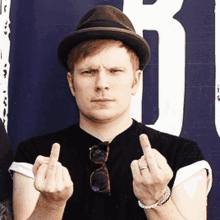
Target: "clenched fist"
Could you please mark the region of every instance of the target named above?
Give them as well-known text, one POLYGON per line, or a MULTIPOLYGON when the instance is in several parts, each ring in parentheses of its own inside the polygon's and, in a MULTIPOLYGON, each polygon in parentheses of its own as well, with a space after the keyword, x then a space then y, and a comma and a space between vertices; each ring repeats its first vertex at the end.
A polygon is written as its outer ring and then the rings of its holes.
POLYGON ((62 164, 58 161, 60 150, 60 146, 58 143, 54 143, 52 147, 51 153, 49 157, 38 156, 34 164, 33 169, 32 168, 35 178, 34 187, 40 192, 43 197, 48 203, 55 204, 62 204, 66 203, 73 193, 73 183, 70 176, 68 169, 62 166, 62 164))

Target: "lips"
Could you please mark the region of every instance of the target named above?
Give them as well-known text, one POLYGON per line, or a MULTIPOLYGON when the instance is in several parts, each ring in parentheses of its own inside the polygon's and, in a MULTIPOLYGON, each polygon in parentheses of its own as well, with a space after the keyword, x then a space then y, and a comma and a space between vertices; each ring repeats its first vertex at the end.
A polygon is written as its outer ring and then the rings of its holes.
POLYGON ((100 99, 93 99, 92 102, 103 102, 114 101, 114 99, 102 98, 100 99))

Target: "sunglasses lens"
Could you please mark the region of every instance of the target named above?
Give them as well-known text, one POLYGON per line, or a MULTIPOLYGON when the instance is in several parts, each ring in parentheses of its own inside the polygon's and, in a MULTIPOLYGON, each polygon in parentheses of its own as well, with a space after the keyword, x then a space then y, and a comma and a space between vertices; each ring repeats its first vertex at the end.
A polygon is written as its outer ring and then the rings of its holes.
POLYGON ((93 162, 98 162, 100 163, 105 162, 106 157, 107 153, 107 146, 105 145, 98 145, 100 146, 96 145, 98 146, 94 146, 91 151, 91 158, 93 162))
POLYGON ((108 185, 108 179, 105 172, 101 170, 99 171, 94 172, 91 178, 91 186, 93 191, 98 192, 102 191, 107 189, 108 185))

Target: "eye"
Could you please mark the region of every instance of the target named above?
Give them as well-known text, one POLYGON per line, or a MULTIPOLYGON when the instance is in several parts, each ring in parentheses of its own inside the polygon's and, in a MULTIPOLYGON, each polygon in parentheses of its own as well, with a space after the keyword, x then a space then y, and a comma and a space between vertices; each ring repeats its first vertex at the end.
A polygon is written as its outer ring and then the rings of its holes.
POLYGON ((86 74, 91 75, 89 74, 94 74, 98 71, 96 70, 85 70, 87 71, 83 71, 82 74, 86 74))
POLYGON ((113 73, 121 72, 123 70, 117 69, 111 69, 110 72, 113 73))

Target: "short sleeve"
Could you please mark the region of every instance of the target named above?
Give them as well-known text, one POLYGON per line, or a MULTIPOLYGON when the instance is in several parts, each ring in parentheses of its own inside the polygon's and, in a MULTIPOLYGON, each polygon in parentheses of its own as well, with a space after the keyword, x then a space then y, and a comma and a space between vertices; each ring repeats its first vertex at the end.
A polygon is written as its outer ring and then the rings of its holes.
POLYGON ((175 175, 173 187, 172 188, 176 187, 176 186, 192 176, 198 172, 203 169, 206 169, 207 173, 207 186, 208 184, 207 193, 208 194, 211 188, 212 182, 212 170, 209 164, 205 159, 203 154, 201 150, 198 146, 196 142, 184 139, 183 138, 183 143, 181 149, 178 153, 176 157, 175 171, 175 175))
POLYGON ((184 139, 183 140, 182 150, 181 154, 179 154, 178 153, 177 158, 179 165, 178 169, 189 165, 194 163, 198 161, 204 160, 204 156, 201 150, 198 146, 196 142, 184 139))
MULTIPOLYGON (((31 178, 35 179, 32 169, 33 168, 33 164, 18 162, 13 162, 9 168, 10 175, 11 174, 13 173, 11 172, 16 172, 24 175, 31 178)), ((12 177, 13 179, 13 174, 12 177)))
POLYGON ((180 177, 176 175, 181 168, 187 167, 199 161, 201 161, 205 160, 204 156, 201 150, 198 146, 196 142, 187 139, 181 138, 176 138, 176 139, 171 146, 168 151, 165 152, 168 162, 173 171, 174 176, 173 177, 169 184, 169 188, 173 188, 174 180, 177 184, 176 178, 180 177))
POLYGON ((35 147, 34 142, 33 144, 32 139, 30 139, 28 140, 23 142, 19 144, 14 158, 14 162, 23 162, 31 164, 35 164, 34 163, 36 159, 36 158, 39 154, 36 148, 35 147))

